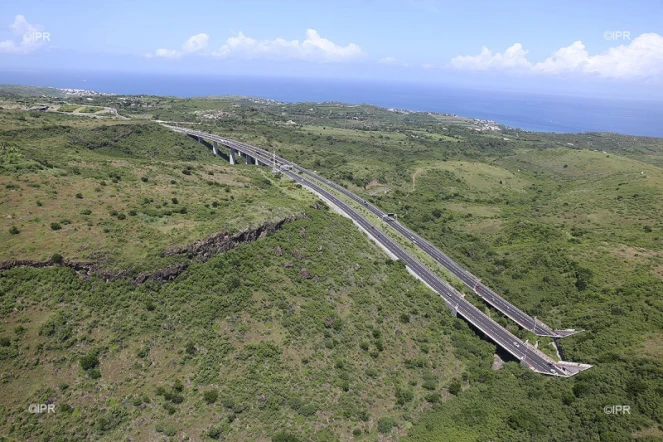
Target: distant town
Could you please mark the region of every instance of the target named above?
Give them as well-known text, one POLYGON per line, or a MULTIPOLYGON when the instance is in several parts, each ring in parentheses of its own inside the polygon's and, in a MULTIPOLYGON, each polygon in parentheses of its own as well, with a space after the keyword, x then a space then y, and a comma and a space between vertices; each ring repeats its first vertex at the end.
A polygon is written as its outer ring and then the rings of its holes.
POLYGON ((58 88, 61 92, 69 96, 85 97, 94 96, 111 96, 116 95, 111 93, 98 92, 90 90, 79 89, 63 88, 58 88))

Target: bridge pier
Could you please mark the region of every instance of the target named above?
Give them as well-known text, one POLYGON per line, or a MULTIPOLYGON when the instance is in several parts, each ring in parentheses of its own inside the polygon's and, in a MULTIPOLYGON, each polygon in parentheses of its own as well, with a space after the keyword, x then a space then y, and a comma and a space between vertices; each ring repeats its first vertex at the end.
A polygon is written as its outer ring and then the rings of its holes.
POLYGON ((213 154, 215 155, 219 155, 218 147, 218 143, 215 141, 212 142, 213 154))
POLYGON ((232 165, 236 164, 236 160, 235 157, 237 153, 237 152, 235 149, 231 148, 229 150, 229 161, 231 165, 232 165))
POLYGON ((245 154, 246 162, 247 165, 251 165, 255 164, 255 159, 249 155, 247 154, 245 154))
POLYGON ((200 143, 202 143, 202 137, 198 136, 197 137, 197 141, 200 143))

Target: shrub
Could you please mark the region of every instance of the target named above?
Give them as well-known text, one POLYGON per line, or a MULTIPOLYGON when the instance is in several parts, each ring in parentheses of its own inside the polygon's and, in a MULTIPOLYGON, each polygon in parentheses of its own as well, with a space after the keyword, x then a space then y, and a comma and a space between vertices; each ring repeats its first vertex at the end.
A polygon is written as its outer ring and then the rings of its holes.
POLYGON ((297 412, 303 416, 309 417, 312 416, 317 412, 318 408, 315 404, 304 404, 306 405, 302 405, 297 412))
POLYGON ((12 226, 9 230, 9 233, 13 235, 16 235, 20 233, 20 231, 16 226, 12 226))
POLYGON ((97 367, 99 364, 99 360, 97 356, 92 353, 85 356, 81 357, 80 361, 80 365, 82 369, 87 371, 97 367))
POLYGON ((191 175, 191 171, 186 169, 181 171, 183 172, 182 173, 186 175, 191 175))
POLYGON ((55 231, 62 229, 60 223, 54 222, 53 221, 50 225, 50 228, 55 231))
POLYGON ((426 380, 422 385, 422 387, 426 389, 431 391, 435 390, 436 386, 436 382, 432 380, 426 380))
POLYGON ((203 397, 206 403, 208 404, 212 404, 216 402, 218 398, 218 390, 214 389, 213 390, 209 390, 204 392, 203 397))
POLYGON ((9 347, 11 343, 9 339, 10 338, 5 337, 1 337, 3 338, 0 338, 0 346, 5 347, 9 347))
POLYGON ((193 356, 196 352, 196 348, 194 343, 193 342, 189 342, 186 346, 185 349, 186 353, 193 356))
POLYGON ((62 263, 64 258, 63 257, 61 254, 55 253, 57 254, 52 255, 51 260, 54 264, 60 264, 62 263))
POLYGON ((177 409, 175 406, 168 402, 166 402, 163 406, 166 411, 167 411, 169 415, 173 415, 177 410, 177 409))
POLYGON ((352 433, 354 437, 359 437, 362 433, 361 429, 357 428, 355 428, 352 433))
POLYGON ((227 396, 222 398, 222 402, 223 406, 230 409, 231 407, 232 409, 234 405, 234 401, 232 397, 227 396))
POLYGON ((97 368, 95 368, 88 371, 88 374, 91 379, 97 379, 101 378, 101 373, 99 369, 97 368))
POLYGON ((137 211, 132 209, 133 210, 131 210, 127 213, 129 213, 129 216, 137 216, 137 211))
POLYGON ((180 379, 176 379, 174 382, 173 386, 173 390, 177 392, 181 392, 184 390, 184 386, 180 379))
POLYGON ((174 393, 170 395, 170 401, 175 404, 180 404, 184 401, 184 397, 183 396, 179 394, 174 393))
POLYGON ((462 387, 460 383, 456 381, 455 381, 451 383, 449 387, 449 392, 454 395, 458 395, 461 391, 462 387))
POLYGON ((223 428, 219 426, 213 426, 208 429, 207 433, 207 437, 208 437, 214 440, 219 440, 221 437, 223 433, 223 428))
POLYGON ((392 418, 388 417, 380 417, 382 418, 378 419, 377 426, 378 432, 382 434, 387 434, 391 432, 393 428, 396 424, 395 422, 392 418))
POLYGON ((146 183, 147 181, 148 183, 148 177, 144 176, 142 178, 141 176, 141 181, 146 183))
POLYGON ((78 199, 83 199, 83 195, 82 193, 78 193, 74 196, 78 199))
POLYGON ((126 218, 126 214, 122 213, 119 213, 117 216, 118 220, 125 220, 126 218))
POLYGON ((178 199, 174 197, 171 200, 172 204, 178 204, 178 199))
POLYGON ((271 437, 272 442, 300 442, 300 438, 297 436, 291 433, 284 432, 280 432, 271 437))
POLYGON ((396 397, 397 401, 396 401, 398 405, 404 405, 409 402, 411 402, 414 398, 414 394, 412 390, 406 390, 398 388, 396 392, 396 397))
POLYGON ((89 209, 85 209, 80 212, 81 215, 91 215, 92 213, 93 212, 89 209))

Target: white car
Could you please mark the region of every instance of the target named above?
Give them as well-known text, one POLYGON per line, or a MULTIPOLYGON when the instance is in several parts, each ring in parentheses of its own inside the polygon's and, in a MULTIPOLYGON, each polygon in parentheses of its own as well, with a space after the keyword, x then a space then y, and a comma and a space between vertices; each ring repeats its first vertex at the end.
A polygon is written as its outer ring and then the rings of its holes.
POLYGON ((513 343, 518 349, 520 346, 515 340, 513 343))

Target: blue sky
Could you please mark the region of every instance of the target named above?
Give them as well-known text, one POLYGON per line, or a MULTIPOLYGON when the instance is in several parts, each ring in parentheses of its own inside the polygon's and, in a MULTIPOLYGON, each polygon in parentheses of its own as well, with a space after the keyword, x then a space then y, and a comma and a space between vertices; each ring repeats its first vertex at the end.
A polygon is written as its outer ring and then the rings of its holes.
POLYGON ((128 72, 189 73, 323 77, 430 82, 484 88, 533 89, 574 94, 623 94, 644 97, 663 97, 663 0, 613 1, 498 1, 375 0, 333 1, 266 0, 138 1, 118 0, 99 2, 73 0, 29 1, 4 0, 0 16, 0 71, 79 69, 128 72))

